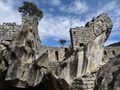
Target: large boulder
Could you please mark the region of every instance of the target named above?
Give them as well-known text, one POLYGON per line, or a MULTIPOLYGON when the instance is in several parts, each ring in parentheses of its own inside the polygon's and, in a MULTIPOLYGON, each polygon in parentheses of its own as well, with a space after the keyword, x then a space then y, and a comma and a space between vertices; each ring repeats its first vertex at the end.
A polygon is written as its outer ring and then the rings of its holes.
POLYGON ((105 65, 100 68, 97 74, 97 76, 95 86, 95 90, 120 90, 120 55, 117 56, 109 60, 105 65))

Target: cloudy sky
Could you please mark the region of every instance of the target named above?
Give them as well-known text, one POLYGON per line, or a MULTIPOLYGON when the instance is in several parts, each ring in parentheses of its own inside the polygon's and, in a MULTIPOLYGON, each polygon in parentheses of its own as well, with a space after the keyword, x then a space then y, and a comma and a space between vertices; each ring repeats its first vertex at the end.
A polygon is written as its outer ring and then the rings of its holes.
POLYGON ((42 20, 40 21, 39 26, 39 31, 40 39, 42 40, 42 44, 55 46, 60 44, 58 42, 59 39, 63 39, 67 40, 67 41, 66 45, 70 45, 70 36, 69 31, 71 27, 82 26, 84 26, 86 22, 91 20, 94 17, 100 14, 100 13, 107 12, 112 19, 114 25, 110 36, 106 42, 105 45, 108 45, 114 42, 116 42, 120 41, 120 0, 0 0, 0 24, 2 24, 4 22, 16 22, 17 24, 21 24, 21 16, 19 12, 17 10, 20 5, 25 1, 30 1, 35 3, 40 8, 41 8, 44 14, 44 16, 42 20))

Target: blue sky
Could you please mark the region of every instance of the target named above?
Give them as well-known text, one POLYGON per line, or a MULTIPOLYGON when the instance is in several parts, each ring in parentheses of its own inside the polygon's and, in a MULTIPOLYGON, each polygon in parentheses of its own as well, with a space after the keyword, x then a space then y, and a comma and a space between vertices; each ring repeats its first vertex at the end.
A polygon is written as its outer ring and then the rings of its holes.
POLYGON ((39 22, 39 35, 42 42, 42 44, 48 45, 55 46, 59 45, 58 41, 59 39, 63 39, 67 40, 67 41, 66 45, 70 45, 70 36, 69 31, 71 27, 76 27, 84 26, 86 22, 91 20, 94 17, 100 14, 100 13, 107 12, 108 14, 111 18, 113 22, 113 28, 111 34, 105 44, 106 45, 108 45, 112 43, 120 41, 120 0, 0 0, 0 24, 2 24, 4 22, 16 22, 17 24, 21 24, 21 16, 17 9, 22 3, 22 2, 27 1, 34 2, 40 8, 41 8, 44 14, 44 15, 43 19, 39 22))

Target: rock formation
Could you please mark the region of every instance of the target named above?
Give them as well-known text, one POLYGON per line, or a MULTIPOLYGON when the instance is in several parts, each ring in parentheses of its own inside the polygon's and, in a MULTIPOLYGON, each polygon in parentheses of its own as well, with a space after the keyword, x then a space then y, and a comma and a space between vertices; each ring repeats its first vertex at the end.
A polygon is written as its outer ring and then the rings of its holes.
POLYGON ((37 17, 27 15, 23 17, 24 22, 23 20, 21 27, 21 30, 14 35, 11 41, 11 42, 6 41, 6 43, 1 42, 0 54, 1 52, 1 59, 0 59, 2 67, 1 66, 1 71, 4 71, 5 67, 7 68, 7 72, 6 74, 5 81, 7 81, 11 84, 16 87, 20 87, 22 88, 30 86, 35 86, 39 84, 42 80, 42 79, 46 73, 48 68, 48 57, 47 53, 43 53, 41 56, 38 52, 39 50, 40 41, 38 37, 38 31, 37 26, 38 22, 37 17))
POLYGON ((98 17, 94 18, 83 27, 71 28, 70 33, 71 33, 72 45, 73 52, 67 59, 66 57, 67 64, 62 71, 60 77, 63 78, 69 82, 69 84, 76 78, 82 76, 80 75, 89 74, 96 71, 102 64, 105 64, 102 61, 103 54, 104 48, 103 44, 104 44, 110 33, 112 28, 112 22, 108 15, 105 13, 101 14, 98 17))
POLYGON ((22 24, 20 25, 12 24, 8 23, 6 24, 0 25, 0 76, 0 90, 6 90, 10 89, 14 90, 18 90, 21 88, 25 88, 29 90, 39 89, 44 90, 93 90, 95 85, 95 90, 110 90, 108 85, 105 84, 104 80, 108 83, 116 85, 115 89, 117 86, 118 88, 118 83, 119 83, 117 79, 119 77, 118 73, 114 75, 112 75, 112 71, 114 74, 114 71, 118 71, 119 67, 118 64, 120 63, 114 64, 115 63, 119 61, 118 57, 117 56, 114 62, 108 59, 116 56, 119 55, 119 51, 120 47, 118 46, 117 48, 112 46, 106 47, 103 46, 109 35, 111 31, 112 27, 112 22, 108 15, 104 13, 97 16, 99 17, 94 18, 83 27, 79 27, 73 28, 70 29, 71 41, 71 46, 69 47, 53 47, 41 45, 38 33, 38 18, 35 16, 31 16, 28 14, 22 17, 22 24), (111 72, 110 75, 113 79, 107 79, 107 75, 109 75, 109 73, 106 74, 106 71, 111 72), (108 55, 110 50, 114 55, 110 57, 112 55, 108 55), (101 65, 105 66, 102 67, 103 71, 100 69, 101 65), (110 68, 110 66, 116 67, 114 68, 110 68), (112 81, 116 78, 116 82, 112 81), (107 62, 108 61, 107 65, 103 65, 107 62), (96 83, 94 83, 94 82, 96 78, 96 83))
POLYGON ((110 59, 105 65, 100 68, 97 74, 96 83, 95 82, 96 86, 95 84, 95 90, 120 90, 120 55, 119 55, 115 57, 110 59))

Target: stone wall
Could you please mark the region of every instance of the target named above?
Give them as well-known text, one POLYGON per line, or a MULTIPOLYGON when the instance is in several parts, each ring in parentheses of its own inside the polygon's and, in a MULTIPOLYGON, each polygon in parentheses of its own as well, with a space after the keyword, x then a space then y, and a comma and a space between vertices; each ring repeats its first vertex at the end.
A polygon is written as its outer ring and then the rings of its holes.
MULTIPOLYGON (((77 78, 73 81, 71 86, 71 90, 95 90, 93 89, 97 90, 99 89, 96 89, 95 84, 95 83, 98 84, 100 83, 96 83, 95 80, 97 78, 99 80, 96 82, 101 82, 98 78, 99 78, 101 77, 96 77, 96 75, 97 75, 95 71, 94 74, 87 74, 77 78)), ((102 59, 105 65, 103 65, 99 66, 100 70, 99 68, 99 72, 101 70, 102 73, 105 72, 103 73, 107 72, 102 69, 101 68, 101 66, 104 67, 106 66, 106 63, 108 63, 112 61, 113 60, 110 59, 113 59, 114 59, 118 56, 120 55, 120 42, 119 42, 112 44, 108 46, 104 47, 103 58, 104 59, 102 59), (111 61, 110 61, 108 60, 111 60, 111 61)), ((97 71, 98 75, 105 76, 102 74, 97 71)), ((109 69, 108 70, 110 69, 106 68, 108 69, 104 68, 105 70, 109 69)), ((100 87, 99 85, 96 87, 100 87)), ((114 68, 113 72, 115 70, 114 68)), ((107 78, 109 75, 107 76, 106 74, 107 78)), ((111 79, 110 76, 109 79, 111 79)), ((119 64, 118 62, 117 64, 119 64)), ((110 68, 112 68, 111 66, 110 68)), ((102 87, 104 86, 100 86, 102 87)), ((109 90, 108 88, 107 90, 109 90)), ((114 60, 113 61, 114 62, 114 60)))
POLYGON ((78 28, 71 28, 70 32, 71 34, 71 39, 72 41, 71 42, 74 49, 79 48, 79 47, 84 45, 91 41, 92 40, 96 37, 94 33, 93 34, 93 30, 89 30, 92 28, 77 27, 78 28))
POLYGON ((66 53, 68 49, 68 47, 59 47, 61 46, 57 47, 54 47, 50 46, 40 45, 40 52, 39 50, 40 53, 44 52, 48 53, 49 65, 50 68, 52 73, 53 73, 57 75, 59 71, 58 69, 59 63, 63 61, 65 58, 66 53))
MULTIPOLYGON (((66 51, 68 47, 55 47, 49 46, 41 45, 40 44, 38 52, 40 56, 41 55, 46 52, 47 54, 48 52, 49 65, 51 69, 52 71, 53 69, 53 73, 57 67, 59 63, 58 62, 62 61, 65 57, 66 51)), ((17 32, 19 32, 23 26, 22 24, 20 25, 15 24, 17 23, 2 23, 4 24, 0 25, 0 42, 3 43, 3 41, 11 41, 13 37, 13 36, 17 34, 17 32)), ((32 17, 31 19, 27 14, 26 16, 22 17, 22 23, 26 23, 24 22, 29 20, 30 23, 32 23, 33 19, 32 21, 32 17)), ((36 36, 37 39, 39 43, 40 41, 39 36, 36 36)), ((35 31, 35 35, 38 35, 38 31, 35 31)), ((31 26, 28 28, 32 29, 33 27, 31 26)), ((37 29, 37 25, 35 28, 37 29)), ((4 43, 9 43, 7 42, 6 42, 4 43)), ((19 41, 18 43, 20 43, 19 41)))
POLYGON ((40 51, 44 51, 48 53, 50 62, 56 62, 61 61, 65 58, 66 50, 69 48, 67 47, 55 47, 42 45, 40 47, 40 51))
MULTIPOLYGON (((4 24, 0 25, 0 41, 6 41, 4 40, 11 41, 14 35, 19 31, 20 31, 21 27, 21 25, 17 25, 16 23, 2 23, 4 24)), ((52 63, 53 60, 54 62, 61 61, 66 57, 64 57, 65 55, 65 49, 66 51, 67 47, 53 47, 42 45, 40 47, 41 49, 40 50, 41 54, 43 51, 48 53, 49 57, 49 59, 52 63)), ((23 23, 25 20, 25 18, 30 18, 28 17, 23 17, 22 20, 23 23)), ((36 32, 36 35, 39 35, 37 33, 39 32, 36 32)), ((37 37, 39 41, 40 41, 39 37, 37 37)))
POLYGON ((94 18, 89 22, 84 26, 86 27, 82 27, 71 29, 71 33, 73 49, 75 50, 79 50, 78 55, 78 74, 77 76, 84 74, 89 73, 96 71, 99 66, 103 64, 102 62, 103 52, 104 48, 103 45, 107 39, 111 31, 112 27, 112 22, 108 15, 105 13, 104 13, 94 18))
POLYGON ((20 25, 18 25, 15 23, 2 23, 4 24, 0 25, 0 41, 4 40, 8 40, 8 41, 12 39, 13 35, 18 31, 20 30, 20 25))
POLYGON ((116 43, 115 43, 105 47, 104 49, 103 58, 103 62, 105 62, 105 63, 110 59, 115 57, 120 54, 120 42, 116 43))
MULTIPOLYGON (((22 17, 22 23, 21 25, 17 25, 14 23, 8 23, 1 25, 0 26, 0 41, 4 40, 11 41, 11 48, 13 48, 13 50, 9 55, 14 51, 16 55, 18 52, 18 58, 14 58, 14 53, 12 59, 14 59, 18 60, 14 63, 11 59, 11 62, 8 56, 7 58, 9 62, 8 63, 10 66, 7 79, 9 80, 9 77, 14 77, 19 78, 22 82, 24 79, 25 83, 31 83, 28 85, 33 86, 35 86, 41 81, 40 76, 41 78, 44 76, 43 73, 45 73, 50 70, 50 72, 58 78, 58 79, 61 78, 66 81, 69 85, 72 85, 72 90, 82 90, 80 89, 87 90, 93 90, 94 86, 95 77, 92 73, 96 72, 96 71, 102 63, 102 61, 106 62, 108 59, 113 57, 119 54, 120 46, 116 46, 112 45, 105 47, 105 51, 103 45, 110 33, 112 28, 112 22, 108 15, 104 13, 97 16, 99 17, 94 18, 83 27, 81 27, 71 28, 70 32, 71 36, 71 39, 72 49, 67 47, 53 47, 42 45, 41 46, 40 41, 38 33, 38 22, 36 17, 32 17, 28 15, 22 17), (19 73, 17 77, 12 75, 11 73, 19 73), (20 61, 19 68, 16 66, 18 61, 20 61), (32 81, 33 76, 36 79, 32 81), (16 32, 20 30, 20 29, 22 30, 18 33, 16 32), (25 67, 29 65, 31 68, 27 67, 25 67), (29 74, 29 81, 27 78, 29 74), (14 35, 15 33, 15 37, 12 39, 14 35), (17 68, 19 69, 17 70, 13 70, 17 68), (13 67, 12 64, 10 64, 13 63, 13 67), (23 74, 26 73, 28 74, 23 74), (42 73, 42 77, 41 76, 42 73)), ((4 46, 4 44, 0 43, 2 48, 1 50, 5 49, 2 46, 9 48, 10 47, 4 46)), ((19 87, 26 87, 24 83, 21 84, 24 84, 19 87)))
MULTIPOLYGON (((108 37, 111 31, 112 25, 111 19, 110 19, 106 13, 103 13, 101 14, 97 17, 92 19, 91 21, 86 23, 85 27, 81 27, 71 28, 70 31, 71 39, 71 43, 73 47, 74 50, 81 47, 82 46, 87 44, 92 41, 97 37, 103 33, 103 32, 107 32, 106 36, 108 37)), ((105 41, 107 39, 106 37, 105 41)))

